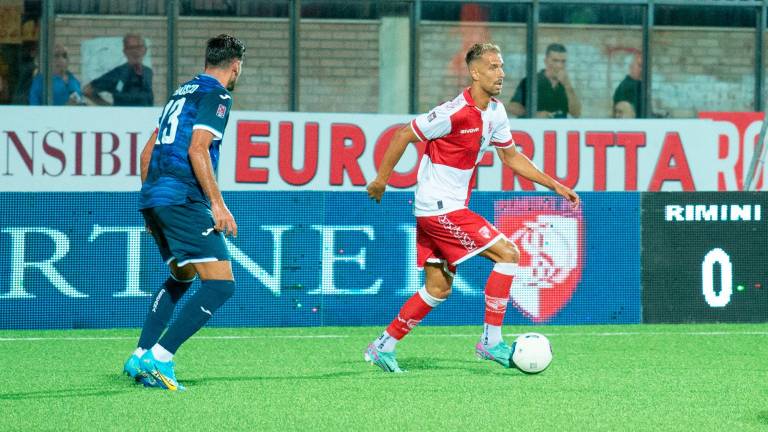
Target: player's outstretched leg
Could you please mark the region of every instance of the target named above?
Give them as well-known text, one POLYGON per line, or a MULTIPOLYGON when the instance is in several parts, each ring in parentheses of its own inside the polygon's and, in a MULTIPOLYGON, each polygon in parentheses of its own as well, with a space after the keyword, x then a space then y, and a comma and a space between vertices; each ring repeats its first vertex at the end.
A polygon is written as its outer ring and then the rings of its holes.
POLYGON ((173 356, 181 345, 204 326, 211 317, 213 313, 229 299, 234 292, 235 283, 231 280, 203 280, 200 288, 189 300, 181 311, 178 317, 163 336, 141 359, 142 371, 150 378, 143 381, 145 385, 173 390, 183 389, 176 379, 172 360, 173 356))
POLYGON ((370 343, 364 352, 364 360, 377 366, 386 372, 403 372, 397 363, 395 351, 397 342, 407 335, 432 309, 444 301, 429 294, 424 286, 404 304, 396 318, 392 321, 384 332, 377 339, 370 343))
POLYGON ((477 358, 495 361, 505 367, 510 367, 510 361, 512 350, 502 339, 502 325, 506 310, 515 269, 518 264, 512 263, 496 263, 488 279, 485 289, 485 309, 484 330, 480 341, 476 345, 475 350, 477 358))
POLYGON ((141 375, 140 359, 148 349, 152 347, 159 339, 162 333, 166 328, 169 321, 174 311, 176 303, 181 298, 191 285, 194 279, 184 280, 180 280, 172 275, 165 282, 162 288, 159 289, 152 298, 149 308, 136 349, 124 364, 123 372, 138 381, 141 379, 141 375))

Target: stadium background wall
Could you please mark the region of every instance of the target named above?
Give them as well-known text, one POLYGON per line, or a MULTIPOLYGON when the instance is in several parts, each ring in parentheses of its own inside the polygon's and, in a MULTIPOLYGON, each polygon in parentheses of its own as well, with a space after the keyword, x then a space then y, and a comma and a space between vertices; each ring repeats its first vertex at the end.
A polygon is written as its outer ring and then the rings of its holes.
MULTIPOLYGON (((695 117, 702 110, 752 111, 754 76, 753 66, 754 30, 728 28, 660 27, 654 28, 654 109, 676 118, 695 117)), ((380 55, 381 24, 380 20, 324 20, 302 19, 300 34, 300 112, 379 112, 380 55)), ((198 72, 206 35, 228 32, 236 33, 248 46, 247 65, 253 73, 244 73, 233 108, 272 111, 289 111, 289 76, 284 72, 289 65, 288 19, 183 18, 179 19, 179 79, 187 79, 198 72)), ((642 46, 641 26, 567 25, 543 24, 540 28, 537 67, 542 67, 544 46, 553 42, 565 42, 569 51, 569 74, 583 104, 583 117, 610 117, 612 92, 626 75, 631 58, 642 46), (560 40, 563 34, 568 34, 568 41, 560 40)), ((424 111, 454 95, 468 81, 462 61, 470 35, 482 36, 501 45, 504 51, 507 75, 504 98, 510 98, 525 69, 525 25, 506 23, 455 23, 424 21, 420 26, 420 50, 419 81, 430 85, 420 85, 419 110, 424 111)), ((162 17, 57 15, 55 22, 56 39, 68 48, 70 71, 82 78, 81 43, 97 38, 118 37, 138 29, 148 39, 154 72, 155 105, 164 104, 167 61, 166 19, 162 17)))

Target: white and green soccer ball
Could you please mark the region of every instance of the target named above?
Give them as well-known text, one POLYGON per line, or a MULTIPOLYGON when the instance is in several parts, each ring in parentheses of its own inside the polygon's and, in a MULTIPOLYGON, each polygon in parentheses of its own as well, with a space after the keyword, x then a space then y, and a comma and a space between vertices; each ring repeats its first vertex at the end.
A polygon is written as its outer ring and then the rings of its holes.
POLYGON ((551 346, 548 339, 544 335, 537 333, 526 333, 517 337, 513 345, 513 350, 511 360, 515 367, 525 373, 534 374, 544 371, 550 364, 553 358, 551 346))

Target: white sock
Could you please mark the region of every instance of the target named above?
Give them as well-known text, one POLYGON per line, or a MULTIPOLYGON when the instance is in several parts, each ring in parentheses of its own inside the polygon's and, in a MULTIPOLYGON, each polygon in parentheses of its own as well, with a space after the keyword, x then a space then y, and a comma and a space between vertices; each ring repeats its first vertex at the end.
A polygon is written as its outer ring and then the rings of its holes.
POLYGON ((140 358, 142 357, 147 350, 139 347, 138 349, 137 347, 133 354, 140 358))
POLYGON ((374 343, 378 350, 384 352, 394 352, 398 340, 393 337, 385 331, 376 339, 374 343))
POLYGON ((502 337, 501 326, 495 326, 487 324, 484 324, 484 329, 482 338, 482 342, 484 346, 488 347, 492 347, 497 345, 502 341, 502 337))
POLYGON ((156 360, 163 362, 170 362, 173 358, 173 354, 168 351, 163 347, 156 343, 151 349, 152 353, 156 360))

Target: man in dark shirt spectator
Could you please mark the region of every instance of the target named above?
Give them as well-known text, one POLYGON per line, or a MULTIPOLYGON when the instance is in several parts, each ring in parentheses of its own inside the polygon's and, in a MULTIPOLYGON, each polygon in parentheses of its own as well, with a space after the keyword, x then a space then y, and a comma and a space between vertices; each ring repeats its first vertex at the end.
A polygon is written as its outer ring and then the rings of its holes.
MULTIPOLYGON (((539 118, 566 118, 569 114, 573 117, 581 117, 581 104, 574 90, 566 70, 567 50, 562 44, 553 43, 546 47, 544 63, 546 67, 537 74, 537 111, 534 117, 539 118)), ((508 106, 509 113, 517 117, 522 117, 528 115, 525 105, 526 101, 527 78, 523 78, 519 84, 508 106)))
POLYGON ((618 102, 627 102, 631 105, 637 117, 642 117, 643 108, 641 96, 642 64, 642 54, 636 53, 631 61, 628 74, 615 90, 613 97, 614 108, 618 102))
POLYGON ((142 62, 147 51, 144 39, 139 34, 129 33, 123 39, 123 51, 127 61, 126 63, 115 68, 89 83, 83 90, 83 94, 98 105, 108 105, 110 104, 99 95, 100 92, 112 93, 114 106, 152 106, 154 101, 152 90, 152 81, 153 73, 150 67, 144 66, 142 62))

